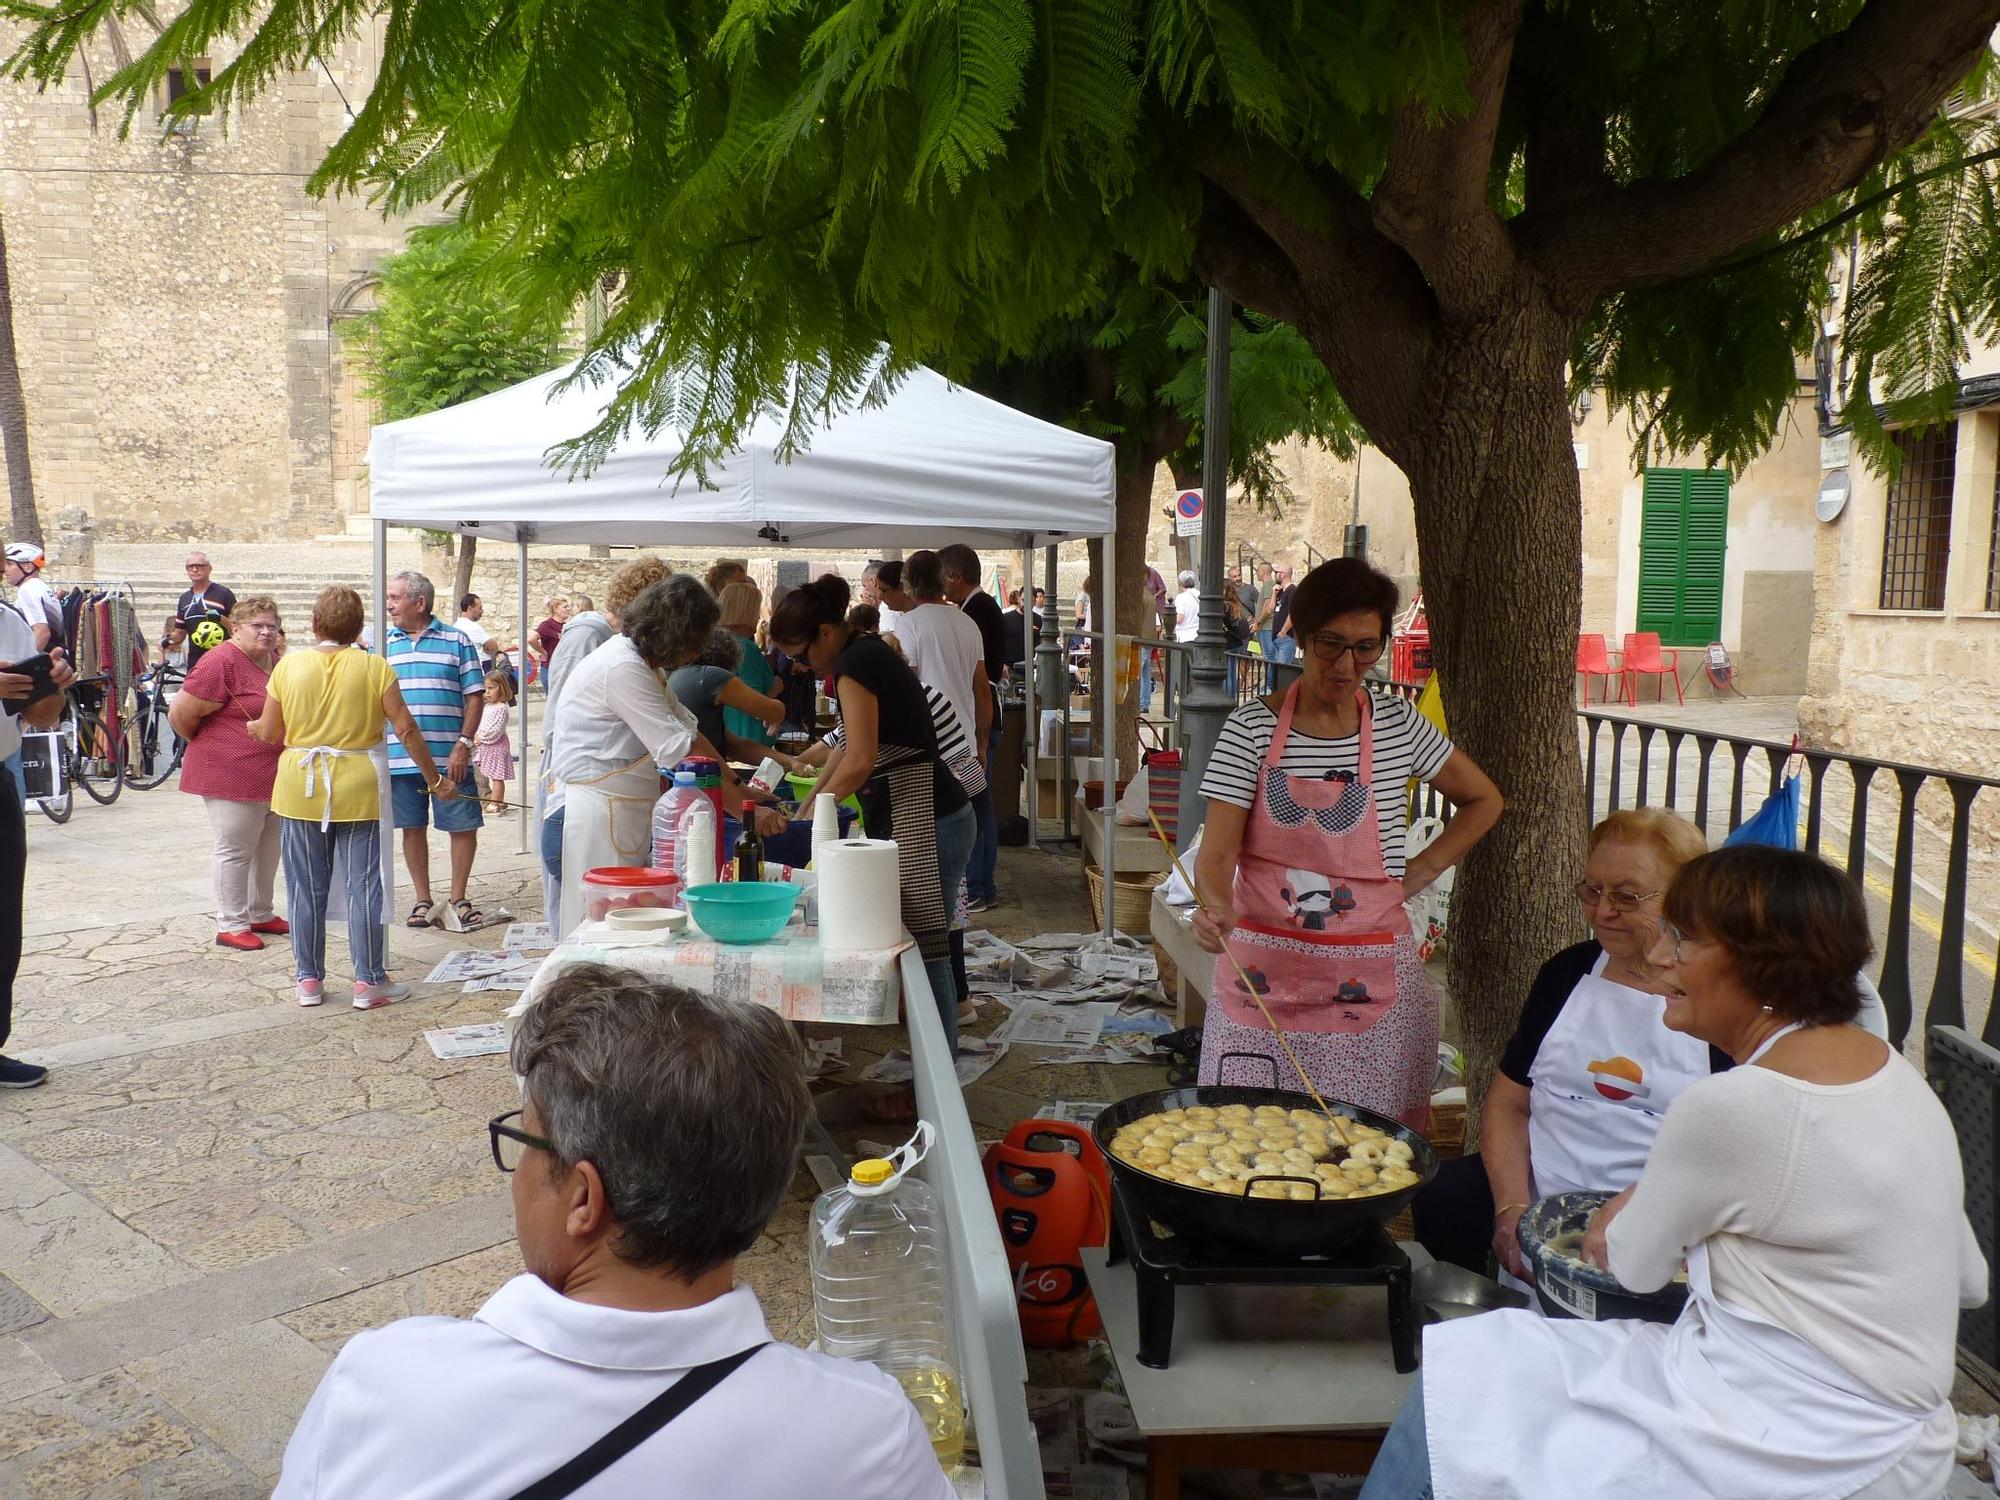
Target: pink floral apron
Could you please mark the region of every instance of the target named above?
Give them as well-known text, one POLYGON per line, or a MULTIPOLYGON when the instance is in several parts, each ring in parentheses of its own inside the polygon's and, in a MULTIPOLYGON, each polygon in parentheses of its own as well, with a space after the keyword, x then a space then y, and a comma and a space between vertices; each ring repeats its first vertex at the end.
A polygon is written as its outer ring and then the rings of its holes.
MULTIPOLYGON (((1246 824, 1232 897, 1238 920, 1228 946, 1323 1094, 1423 1125, 1437 1066, 1438 1002, 1424 973, 1403 905, 1402 882, 1387 873, 1373 787, 1373 727, 1369 693, 1357 691, 1360 714, 1357 770, 1312 778, 1291 775, 1279 768, 1300 695, 1295 682, 1282 702, 1246 824)), ((1297 1079, 1229 957, 1219 956, 1204 1031, 1199 1081, 1269 1087, 1276 1063, 1276 1087, 1297 1089, 1297 1079)))

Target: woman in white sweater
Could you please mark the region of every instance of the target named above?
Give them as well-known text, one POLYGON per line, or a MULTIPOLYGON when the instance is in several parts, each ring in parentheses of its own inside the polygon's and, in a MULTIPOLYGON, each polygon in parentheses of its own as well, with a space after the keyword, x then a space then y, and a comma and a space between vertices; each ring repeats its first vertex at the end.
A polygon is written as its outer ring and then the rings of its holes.
POLYGON ((1958 1143, 1938 1099, 1902 1056, 1852 1023, 1860 1003, 1854 978, 1870 949, 1864 901, 1854 883, 1809 854, 1743 846, 1692 860, 1672 882, 1652 962, 1668 973, 1666 1024, 1725 1049, 1740 1065, 1687 1087, 1668 1111, 1640 1179, 1594 1217, 1583 1253, 1636 1292, 1661 1289, 1686 1261, 1690 1299, 1675 1325, 1544 1320, 1530 1313, 1496 1313, 1426 1330, 1422 1378, 1385 1443, 1361 1500, 1488 1500, 1552 1496, 1660 1500, 1705 1496, 1790 1500, 1929 1500, 1943 1493, 1953 1459, 1952 1377, 1958 1308, 1985 1301, 1989 1274, 1965 1217, 1958 1143))

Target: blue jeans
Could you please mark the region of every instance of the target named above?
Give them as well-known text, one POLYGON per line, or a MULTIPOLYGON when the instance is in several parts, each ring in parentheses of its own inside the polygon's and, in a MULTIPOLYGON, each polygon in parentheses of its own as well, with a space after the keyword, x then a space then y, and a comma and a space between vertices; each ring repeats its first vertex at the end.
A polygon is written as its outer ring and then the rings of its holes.
POLYGON ((997 900, 995 877, 998 853, 997 818, 990 786, 971 797, 971 808, 975 821, 975 838, 966 870, 967 893, 971 902, 991 902, 997 900))
POLYGON ((382 897, 379 825, 375 820, 332 823, 323 830, 317 821, 281 817, 282 860, 288 891, 288 915, 296 975, 301 979, 324 979, 325 969, 326 916, 335 846, 341 846, 344 861, 349 949, 357 980, 375 985, 385 981, 385 930, 379 919, 382 897))
POLYGON ((543 868, 552 884, 552 895, 546 903, 545 919, 556 934, 562 931, 559 908, 562 879, 561 863, 565 807, 558 807, 543 818, 540 831, 540 855, 543 868))
POLYGON ((1297 661, 1297 643, 1294 637, 1276 637, 1273 642, 1274 660, 1284 663, 1291 663, 1297 661))
POLYGON ((1140 647, 1139 709, 1141 714, 1150 713, 1155 687, 1153 664, 1153 648, 1140 647))
POLYGON ((1261 654, 1268 660, 1274 659, 1274 634, 1270 628, 1261 628, 1254 633, 1261 654))
POLYGON ((1383 1443, 1357 1500, 1432 1500, 1434 1489, 1428 1453, 1422 1377, 1418 1376, 1383 1443))
MULTIPOLYGON (((955 910, 959 891, 976 837, 976 821, 972 808, 968 805, 936 820, 936 841, 941 893, 947 916, 955 910)), ((952 1051, 956 1051, 958 998, 949 956, 935 961, 926 959, 925 968, 942 1020, 945 1034, 952 1051)))
POLYGON ((420 774, 391 775, 393 826, 399 830, 425 827, 428 819, 440 831, 451 833, 478 830, 484 823, 475 777, 469 770, 458 788, 458 796, 450 802, 441 801, 427 791, 420 774))

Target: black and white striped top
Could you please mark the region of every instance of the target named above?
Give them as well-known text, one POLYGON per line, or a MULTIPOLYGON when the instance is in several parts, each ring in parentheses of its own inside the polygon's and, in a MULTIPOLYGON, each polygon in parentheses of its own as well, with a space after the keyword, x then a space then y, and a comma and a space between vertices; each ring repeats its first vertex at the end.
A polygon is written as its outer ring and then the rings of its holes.
MULTIPOLYGON (((934 722, 940 760, 950 769, 968 795, 976 795, 988 787, 988 777, 972 749, 961 718, 948 698, 928 683, 921 683, 922 689, 934 722)), ((844 726, 838 725, 824 737, 824 743, 837 750, 844 742, 844 726)))
MULTIPOLYGON (((1405 700, 1376 695, 1372 700, 1374 715, 1373 782, 1386 873, 1399 879, 1404 872, 1404 847, 1407 824, 1407 780, 1433 778, 1453 753, 1452 742, 1405 700)), ((1225 721, 1202 780, 1202 796, 1249 809, 1277 722, 1277 714, 1259 699, 1240 705, 1225 721)), ((1359 735, 1332 740, 1305 734, 1295 724, 1278 763, 1287 774, 1315 778, 1331 771, 1359 769, 1359 735)))

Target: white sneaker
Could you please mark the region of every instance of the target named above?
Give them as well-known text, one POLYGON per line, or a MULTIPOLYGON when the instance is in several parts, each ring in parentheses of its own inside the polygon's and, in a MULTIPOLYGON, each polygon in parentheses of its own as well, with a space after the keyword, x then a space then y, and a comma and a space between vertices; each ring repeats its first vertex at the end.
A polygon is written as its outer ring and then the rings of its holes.
POLYGON ((301 979, 297 981, 296 994, 298 1005, 305 1007, 316 1007, 322 1004, 324 998, 322 981, 317 979, 301 979))
POLYGON ((355 1009, 368 1010, 382 1007, 405 998, 411 993, 408 984, 386 981, 376 984, 368 984, 356 980, 354 987, 353 1005, 355 1009))

